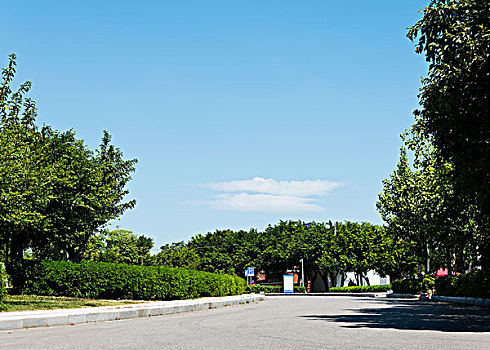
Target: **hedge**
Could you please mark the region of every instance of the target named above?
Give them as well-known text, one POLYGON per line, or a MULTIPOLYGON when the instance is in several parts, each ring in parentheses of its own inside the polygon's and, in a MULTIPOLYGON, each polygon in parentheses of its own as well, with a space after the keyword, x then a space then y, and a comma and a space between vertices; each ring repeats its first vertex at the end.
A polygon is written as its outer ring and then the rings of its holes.
POLYGON ((0 263, 0 310, 2 310, 6 307, 3 303, 3 299, 7 296, 7 289, 6 291, 7 283, 7 275, 5 269, 4 263, 0 263))
POLYGON ((443 276, 436 279, 435 282, 436 294, 443 296, 468 297, 485 298, 490 298, 490 271, 474 271, 469 273, 451 276, 443 276))
POLYGON ((386 292, 391 289, 391 285, 374 285, 370 286, 361 286, 339 287, 333 287, 329 288, 329 292, 333 292, 354 293, 376 292, 386 292))
POLYGON ((202 297, 210 297, 241 294, 246 290, 246 281, 239 277, 184 269, 155 266, 141 266, 111 263, 91 262, 74 263, 65 261, 51 261, 35 262, 31 261, 24 265, 15 275, 13 281, 16 292, 27 294, 58 296, 83 297, 97 299, 122 299, 145 300, 155 299, 160 300, 183 299, 202 297))
MULTIPOLYGON (((247 291, 251 293, 282 293, 282 286, 276 286, 256 285, 250 285, 247 287, 247 291)), ((294 288, 294 292, 297 293, 305 293, 305 287, 301 286, 295 286, 294 288)))
POLYGON ((420 279, 404 279, 406 280, 401 280, 393 281, 392 283, 392 287, 393 293, 408 294, 418 294, 422 292, 422 280, 420 279))

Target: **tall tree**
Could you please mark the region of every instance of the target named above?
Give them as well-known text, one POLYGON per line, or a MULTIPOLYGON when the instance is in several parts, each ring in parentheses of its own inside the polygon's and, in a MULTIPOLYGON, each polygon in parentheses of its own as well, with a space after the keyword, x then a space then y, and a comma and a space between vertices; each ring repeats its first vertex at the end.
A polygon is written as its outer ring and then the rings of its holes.
POLYGON ((31 82, 23 83, 16 92, 12 91, 11 84, 16 72, 16 56, 11 54, 8 66, 2 70, 2 83, 0 87, 0 241, 4 246, 4 251, 6 255, 3 260, 11 262, 22 258, 23 251, 32 241, 36 232, 42 232, 44 228, 44 216, 39 212, 39 208, 45 207, 46 194, 49 193, 50 185, 53 178, 53 168, 44 162, 45 151, 49 144, 38 131, 34 123, 36 115, 35 102, 23 96, 30 91, 31 82))
POLYGON ((472 219, 472 206, 465 202, 463 198, 458 197, 454 188, 453 169, 452 164, 440 158, 430 140, 419 138, 421 134, 416 134, 416 130, 412 129, 404 138, 406 145, 415 153, 415 159, 412 166, 408 160, 406 147, 402 147, 398 166, 389 179, 383 181, 383 191, 379 196, 377 207, 382 217, 387 224, 387 234, 401 244, 405 245, 410 256, 414 247, 420 260, 425 261, 425 273, 432 273, 440 267, 464 269, 474 263, 476 258, 474 235, 477 229, 472 219))
POLYGON ((30 82, 23 83, 16 92, 12 91, 11 84, 15 74, 16 56, 11 54, 8 67, 2 70, 3 79, 0 90, 0 244, 4 244, 6 255, 5 260, 11 265, 22 258, 25 249, 31 248, 39 258, 81 260, 89 237, 104 227, 109 220, 117 218, 126 210, 135 206, 135 201, 124 202, 124 197, 128 192, 125 187, 130 179, 136 160, 124 160, 121 151, 110 144, 110 135, 105 131, 99 151, 93 153, 82 141, 76 139, 73 131, 61 132, 45 125, 40 129, 36 124, 36 114, 35 103, 24 96, 31 86, 30 82))
POLYGON ((490 268, 490 121, 489 117, 490 71, 490 3, 486 0, 433 0, 423 11, 423 18, 409 30, 408 36, 412 41, 416 41, 416 53, 424 54, 429 65, 428 77, 424 78, 420 96, 421 109, 415 112, 417 130, 432 137, 434 144, 442 158, 453 165, 455 189, 459 198, 466 197, 465 201, 475 208, 479 227, 475 237, 481 258, 480 264, 490 268))

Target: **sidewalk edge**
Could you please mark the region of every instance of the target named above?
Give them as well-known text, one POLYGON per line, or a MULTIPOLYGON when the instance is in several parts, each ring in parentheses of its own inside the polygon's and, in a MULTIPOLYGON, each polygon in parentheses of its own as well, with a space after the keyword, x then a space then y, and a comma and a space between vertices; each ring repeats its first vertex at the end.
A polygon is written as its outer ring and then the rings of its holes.
POLYGON ((247 295, 233 296, 214 298, 206 298, 190 300, 179 300, 159 303, 157 302, 145 304, 131 304, 131 307, 119 308, 99 308, 95 310, 89 308, 81 309, 64 309, 48 312, 41 310, 38 312, 30 312, 23 315, 22 312, 18 312, 14 315, 8 313, 0 314, 0 331, 28 328, 81 324, 81 323, 110 321, 143 317, 147 317, 186 312, 218 308, 229 306, 257 303, 265 298, 261 295, 255 294, 249 294, 247 295))

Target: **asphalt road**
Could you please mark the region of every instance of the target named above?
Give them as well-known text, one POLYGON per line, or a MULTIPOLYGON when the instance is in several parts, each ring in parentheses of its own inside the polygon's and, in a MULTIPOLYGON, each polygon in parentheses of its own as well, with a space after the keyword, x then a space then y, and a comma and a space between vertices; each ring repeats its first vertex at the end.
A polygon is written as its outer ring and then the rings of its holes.
POLYGON ((57 327, 28 329, 0 332, 0 349, 268 349, 482 349, 490 349, 490 309, 477 307, 403 300, 341 297, 312 297, 289 296, 268 298, 260 303, 196 312, 138 319, 57 327))

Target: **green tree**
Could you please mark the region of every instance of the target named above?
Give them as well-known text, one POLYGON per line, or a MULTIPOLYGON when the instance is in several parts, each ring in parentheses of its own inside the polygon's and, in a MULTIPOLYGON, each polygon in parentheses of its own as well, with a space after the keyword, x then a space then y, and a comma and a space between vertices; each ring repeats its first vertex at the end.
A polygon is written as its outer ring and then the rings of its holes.
POLYGON ((165 266, 177 268, 184 268, 196 270, 200 267, 200 258, 194 249, 187 247, 185 243, 182 241, 177 243, 167 244, 160 247, 161 251, 152 257, 152 264, 161 266, 165 266))
POLYGON ((377 208, 380 213, 382 218, 387 224, 388 234, 396 240, 403 240, 409 242, 414 242, 417 246, 418 255, 421 259, 428 260, 428 245, 433 245, 431 236, 427 226, 427 214, 423 211, 429 208, 426 203, 426 192, 421 186, 420 180, 424 180, 424 176, 418 176, 410 166, 406 148, 402 147, 400 151, 400 159, 398 163, 397 168, 391 175, 389 179, 383 180, 383 192, 379 195, 379 199, 377 203, 377 208))
POLYGON ((424 78, 420 96, 421 109, 415 112, 416 120, 415 128, 432 139, 439 156, 452 166, 453 179, 457 196, 467 203, 467 212, 474 211, 480 229, 473 234, 481 259, 479 263, 487 269, 490 265, 490 191, 490 122, 489 116, 490 70, 490 6, 488 0, 433 0, 424 10, 422 19, 409 30, 408 37, 416 43, 416 52, 425 56, 429 66, 428 76, 424 78))
POLYGON ((244 276, 244 271, 247 266, 257 266, 260 249, 258 238, 258 232, 252 229, 249 231, 241 230, 237 231, 229 230, 216 230, 215 232, 204 235, 199 234, 191 238, 187 246, 195 251, 199 257, 199 269, 205 271, 221 273, 234 274, 244 276))
MULTIPOLYGON (((412 252, 417 252, 419 262, 425 261, 424 269, 426 273, 434 272, 438 267, 457 268, 461 270, 475 262, 476 256, 476 248, 473 236, 477 228, 472 219, 471 206, 456 194, 453 177, 453 166, 439 157, 430 140, 420 138, 420 134, 416 135, 416 129, 412 129, 411 133, 407 133, 404 139, 406 144, 415 153, 415 159, 412 166, 408 160, 406 147, 401 149, 400 158, 397 168, 389 178, 383 181, 383 191, 379 196, 377 207, 382 217, 387 224, 387 233, 395 241, 407 247, 407 257, 413 256, 412 252)), ((412 265, 409 259, 410 264, 406 265, 409 271, 412 265)))
MULTIPOLYGON (((246 267, 252 266, 259 270, 265 270, 269 277, 280 276, 288 270, 300 271, 300 260, 303 259, 306 280, 321 278, 328 289, 329 281, 336 285, 338 276, 344 276, 346 272, 356 271, 358 275, 358 283, 363 283, 367 270, 375 270, 382 274, 393 271, 398 271, 405 261, 401 262, 391 256, 394 245, 393 241, 386 233, 384 228, 366 223, 356 223, 348 222, 337 225, 338 229, 331 222, 325 223, 314 222, 306 224, 300 220, 296 221, 289 220, 270 225, 262 232, 252 229, 248 231, 217 230, 204 235, 199 234, 191 238, 189 242, 179 242, 162 246, 162 251, 153 257, 153 264, 174 267, 182 267, 212 272, 234 274, 243 276, 246 267)), ((396 253, 401 256, 399 249, 396 253)))
POLYGON ((388 249, 389 247, 386 243, 385 228, 367 223, 358 223, 346 221, 337 227, 337 234, 335 238, 337 249, 341 252, 339 258, 346 272, 351 271, 356 273, 358 285, 363 285, 363 281, 369 284, 367 277, 367 271, 372 270, 382 274, 387 254, 391 254, 388 249))
POLYGON ((153 247, 153 239, 142 235, 136 235, 131 231, 118 229, 113 231, 105 231, 102 233, 91 237, 88 244, 89 248, 86 253, 88 259, 96 261, 104 262, 121 263, 135 265, 150 265, 154 262, 150 252, 153 247))
POLYGON ((303 229, 302 223, 291 221, 281 221, 274 226, 269 225, 261 235, 262 244, 259 247, 260 251, 258 259, 258 267, 265 270, 270 274, 281 274, 299 264, 300 255, 297 247, 298 241, 296 240, 303 229))
POLYGON ((303 264, 306 280, 313 280, 319 277, 323 280, 325 286, 328 290, 328 278, 336 279, 336 275, 332 266, 335 262, 331 259, 325 260, 325 253, 331 248, 328 244, 332 237, 334 230, 331 223, 327 224, 313 222, 306 224, 300 220, 295 222, 290 222, 291 231, 288 240, 288 254, 287 267, 291 269, 300 265, 300 259, 303 259, 303 264), (326 261, 330 262, 328 266, 324 263, 326 261))
POLYGON ((419 253, 416 243, 411 241, 407 241, 397 237, 393 237, 389 235, 389 230, 386 230, 386 234, 383 238, 381 243, 384 247, 385 254, 383 254, 383 260, 377 268, 378 273, 384 276, 389 275, 392 281, 407 278, 412 278, 416 274, 418 269, 424 262, 419 253))
POLYGON ((66 259, 76 261, 82 260, 89 237, 104 227, 109 220, 117 218, 126 210, 135 206, 135 201, 124 202, 123 198, 128 193, 125 188, 137 160, 124 160, 121 151, 110 144, 110 135, 105 131, 99 151, 95 152, 88 150, 81 140, 77 140, 73 131, 62 132, 54 130, 48 126, 39 127, 35 124, 36 118, 35 102, 23 96, 30 90, 30 82, 23 83, 16 92, 12 92, 11 84, 15 74, 16 56, 11 54, 8 67, 2 70, 3 79, 0 89, 0 241, 6 256, 4 258, 10 268, 22 259, 25 249, 31 248, 35 257, 46 259, 66 259))
POLYGON ((233 259, 235 266, 235 274, 240 276, 245 277, 245 273, 244 272, 247 267, 255 267, 260 268, 260 263, 259 259, 263 243, 260 232, 255 229, 251 229, 248 231, 239 230, 237 234, 236 249, 234 250, 233 259))
POLYGON ((321 253, 317 261, 318 267, 330 275, 330 282, 332 286, 337 286, 337 279, 339 275, 342 277, 341 282, 342 286, 344 283, 344 273, 348 272, 349 264, 349 259, 346 254, 348 246, 348 242, 346 240, 342 230, 337 231, 337 223, 333 224, 329 222, 329 227, 328 235, 321 246, 321 253))

